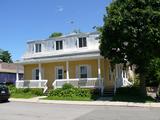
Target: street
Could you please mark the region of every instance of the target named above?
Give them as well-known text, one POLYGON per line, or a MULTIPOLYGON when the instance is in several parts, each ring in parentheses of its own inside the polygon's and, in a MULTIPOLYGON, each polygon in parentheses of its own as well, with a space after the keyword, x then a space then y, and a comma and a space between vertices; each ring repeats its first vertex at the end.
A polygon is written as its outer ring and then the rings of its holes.
POLYGON ((52 104, 31 103, 20 102, 10 102, 6 103, 0 103, 0 120, 128 120, 126 119, 133 120, 160 120, 160 108, 150 108, 130 107, 124 107, 100 106, 72 105, 52 104))

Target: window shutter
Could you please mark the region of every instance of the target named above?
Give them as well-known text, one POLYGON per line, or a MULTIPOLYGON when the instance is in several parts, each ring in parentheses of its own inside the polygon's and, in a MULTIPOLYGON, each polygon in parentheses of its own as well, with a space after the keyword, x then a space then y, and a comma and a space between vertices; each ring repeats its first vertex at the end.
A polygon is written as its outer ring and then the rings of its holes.
POLYGON ((44 70, 45 69, 41 68, 42 79, 44 79, 44 70))
POLYGON ((32 72, 32 79, 35 80, 36 78, 36 69, 33 69, 32 72))
POLYGON ((79 78, 79 65, 76 65, 76 78, 79 78))
POLYGON ((91 65, 87 65, 87 77, 90 78, 92 77, 92 74, 91 65))
MULTIPOLYGON (((36 70, 39 68, 36 68, 32 70, 32 80, 36 80, 36 70)), ((42 79, 44 79, 44 71, 41 67, 41 73, 42 77, 41 75, 42 79)))

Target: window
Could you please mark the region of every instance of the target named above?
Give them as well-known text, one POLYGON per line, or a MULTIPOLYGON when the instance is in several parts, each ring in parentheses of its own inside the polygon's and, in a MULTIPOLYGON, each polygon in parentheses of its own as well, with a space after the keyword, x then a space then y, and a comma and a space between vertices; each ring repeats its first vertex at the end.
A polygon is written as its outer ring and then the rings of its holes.
MULTIPOLYGON (((34 68, 32 71, 32 79, 35 80, 39 80, 39 68, 34 68)), ((40 72, 41 76, 41 79, 45 78, 44 77, 44 71, 42 67, 41 70, 41 74, 40 72)))
POLYGON ((35 50, 36 54, 37 52, 41 52, 41 44, 35 44, 35 50))
POLYGON ((87 66, 80 66, 80 78, 87 78, 87 66))
POLYGON ((59 50, 63 49, 63 41, 56 41, 56 50, 59 50))
POLYGON ((39 69, 36 69, 35 72, 35 76, 36 80, 39 80, 39 69))
POLYGON ((79 45, 80 49, 82 47, 87 47, 87 44, 86 37, 81 37, 83 38, 79 38, 79 45))
POLYGON ((63 67, 56 67, 56 79, 63 79, 63 67))

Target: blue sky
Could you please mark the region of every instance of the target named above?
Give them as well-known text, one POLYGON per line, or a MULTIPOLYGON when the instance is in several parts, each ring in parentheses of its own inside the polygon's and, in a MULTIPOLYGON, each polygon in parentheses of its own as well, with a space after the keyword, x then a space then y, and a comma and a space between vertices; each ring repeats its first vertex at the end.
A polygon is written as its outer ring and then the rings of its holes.
POLYGON ((0 48, 6 50, 8 50, 12 55, 12 59, 15 60, 20 59, 21 57, 24 53, 26 49, 26 42, 30 40, 44 39, 48 37, 51 33, 56 32, 61 32, 64 34, 70 33, 71 32, 75 29, 80 29, 82 33, 83 32, 87 32, 94 31, 92 26, 102 26, 103 24, 103 16, 105 13, 105 7, 112 1, 110 0, 0 0, 0 48), (71 24, 71 21, 73 21, 73 24, 71 24))

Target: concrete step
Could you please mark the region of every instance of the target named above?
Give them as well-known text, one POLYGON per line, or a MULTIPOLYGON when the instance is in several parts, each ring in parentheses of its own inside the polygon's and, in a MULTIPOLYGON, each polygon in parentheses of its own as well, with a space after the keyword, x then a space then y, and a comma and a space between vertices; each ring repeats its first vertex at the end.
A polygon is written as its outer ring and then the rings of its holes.
POLYGON ((103 96, 108 97, 113 97, 114 95, 114 90, 112 89, 105 89, 103 93, 103 96))

